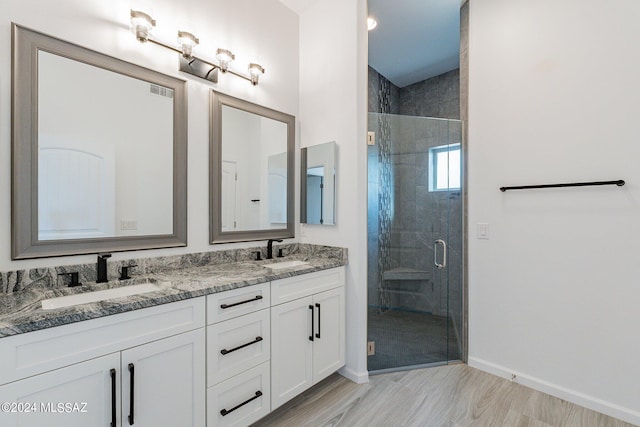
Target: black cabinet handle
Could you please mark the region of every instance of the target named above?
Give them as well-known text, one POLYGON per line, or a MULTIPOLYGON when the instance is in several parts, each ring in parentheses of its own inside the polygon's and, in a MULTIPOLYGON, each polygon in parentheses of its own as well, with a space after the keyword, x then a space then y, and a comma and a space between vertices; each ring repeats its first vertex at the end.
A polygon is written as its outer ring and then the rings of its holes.
POLYGON ((258 295, 251 299, 247 300, 231 304, 224 304, 220 305, 221 310, 222 309, 225 309, 244 304, 256 301, 263 299, 264 298, 260 295, 258 295))
POLYGON ((258 398, 263 395, 261 391, 256 391, 254 396, 245 401, 238 405, 228 410, 223 408, 220 412, 221 416, 225 416, 245 405, 258 398))
POLYGON ((263 338, 259 336, 255 338, 255 340, 239 346, 231 349, 230 350, 224 349, 220 351, 222 355, 225 355, 233 352, 243 348, 259 342, 263 340, 263 338))
POLYGON ((318 331, 315 335, 316 338, 320 339, 321 337, 321 306, 318 302, 314 305, 317 307, 318 311, 318 331))
POLYGON ((116 372, 115 368, 110 370, 111 384, 111 420, 110 427, 116 427, 117 420, 116 419, 116 372))
POLYGON ((128 368, 130 375, 130 408, 128 418, 129 425, 134 425, 134 378, 135 372, 133 363, 129 363, 128 368))
POLYGON ((314 329, 315 331, 314 322, 314 307, 313 305, 309 305, 308 307, 311 311, 311 333, 309 337, 310 342, 311 341, 314 341, 314 329))

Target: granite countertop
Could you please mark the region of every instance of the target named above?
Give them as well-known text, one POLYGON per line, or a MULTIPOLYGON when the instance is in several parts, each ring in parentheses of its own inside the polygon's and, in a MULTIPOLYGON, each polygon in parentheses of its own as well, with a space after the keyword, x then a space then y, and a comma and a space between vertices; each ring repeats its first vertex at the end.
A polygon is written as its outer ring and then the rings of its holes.
POLYGON ((39 289, 28 289, 0 296, 0 338, 72 323, 159 305, 285 278, 346 265, 346 260, 320 257, 288 257, 279 261, 303 260, 309 264, 273 272, 261 265, 277 262, 277 260, 250 261, 214 264, 203 266, 176 269, 166 272, 137 276, 129 280, 121 281, 114 280, 107 283, 98 284, 94 282, 75 288, 39 289), (153 283, 160 287, 159 291, 67 307, 47 310, 42 309, 41 304, 42 300, 79 293, 96 291, 149 282, 153 283))

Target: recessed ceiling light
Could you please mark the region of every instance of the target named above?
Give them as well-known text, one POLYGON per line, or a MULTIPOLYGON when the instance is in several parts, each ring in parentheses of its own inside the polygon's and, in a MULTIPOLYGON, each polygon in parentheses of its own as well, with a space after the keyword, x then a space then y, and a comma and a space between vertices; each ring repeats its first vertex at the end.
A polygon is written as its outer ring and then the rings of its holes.
POLYGON ((377 27, 378 24, 376 19, 373 17, 368 17, 367 20, 368 30, 370 31, 377 27))

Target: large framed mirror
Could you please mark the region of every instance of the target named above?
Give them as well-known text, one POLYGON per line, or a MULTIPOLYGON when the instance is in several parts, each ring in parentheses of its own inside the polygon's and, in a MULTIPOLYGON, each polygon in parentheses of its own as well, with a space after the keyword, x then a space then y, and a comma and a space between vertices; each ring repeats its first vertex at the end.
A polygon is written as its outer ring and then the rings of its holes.
POLYGON ((300 219, 301 223, 325 225, 335 225, 336 199, 336 142, 328 142, 313 146, 302 148, 301 155, 300 219))
POLYGON ((21 259, 90 253, 187 246, 187 103, 186 82, 13 24, 12 129, 12 259, 21 259))
POLYGON ((294 172, 295 120, 293 116, 211 90, 210 151, 210 240, 211 244, 285 238, 294 238, 294 172))

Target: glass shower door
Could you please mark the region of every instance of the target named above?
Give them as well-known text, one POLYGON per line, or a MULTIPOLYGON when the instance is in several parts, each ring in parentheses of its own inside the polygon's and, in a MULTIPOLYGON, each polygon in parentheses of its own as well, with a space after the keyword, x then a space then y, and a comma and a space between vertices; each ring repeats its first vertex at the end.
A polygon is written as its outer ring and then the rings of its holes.
POLYGON ((409 367, 446 363, 460 358, 460 348, 456 330, 462 324, 453 318, 461 314, 461 301, 452 301, 453 296, 461 300, 462 278, 462 210, 460 192, 460 121, 371 113, 369 117, 369 130, 376 133, 376 145, 369 147, 369 290, 369 340, 374 342, 375 354, 368 357, 369 371, 403 369, 409 367), (461 292, 452 292, 459 287, 461 292))

